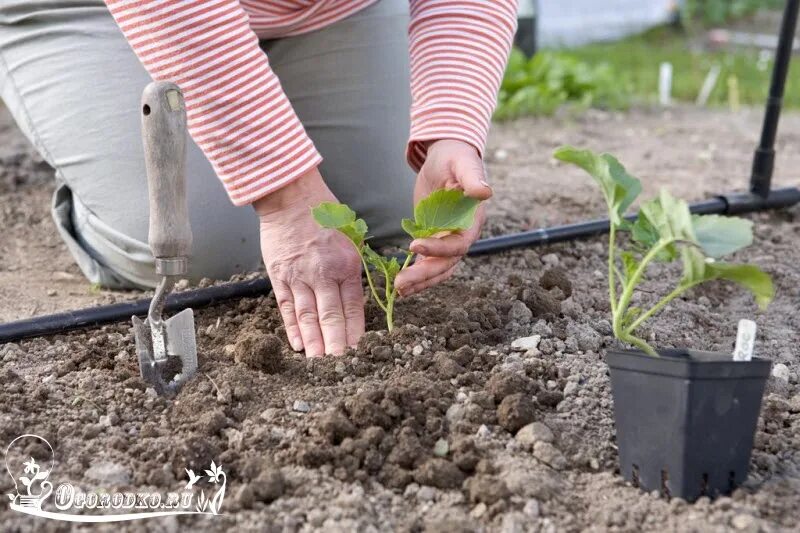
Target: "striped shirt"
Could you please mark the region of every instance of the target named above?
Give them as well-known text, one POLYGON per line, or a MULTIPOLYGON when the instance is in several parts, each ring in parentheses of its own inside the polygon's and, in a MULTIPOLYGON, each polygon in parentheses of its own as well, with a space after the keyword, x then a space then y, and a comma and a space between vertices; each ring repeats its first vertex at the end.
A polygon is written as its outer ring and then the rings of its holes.
MULTIPOLYGON (((293 110, 258 40, 296 35, 325 27, 372 4, 376 0, 106 0, 108 7, 137 56, 154 79, 175 81, 182 88, 186 103, 190 134, 206 155, 235 205, 246 205, 296 179, 318 165, 322 159, 293 110)), ((516 25, 516 0, 410 0, 411 131, 406 154, 412 168, 418 171, 426 156, 426 141, 446 138, 465 141, 483 153, 490 121, 516 25)))

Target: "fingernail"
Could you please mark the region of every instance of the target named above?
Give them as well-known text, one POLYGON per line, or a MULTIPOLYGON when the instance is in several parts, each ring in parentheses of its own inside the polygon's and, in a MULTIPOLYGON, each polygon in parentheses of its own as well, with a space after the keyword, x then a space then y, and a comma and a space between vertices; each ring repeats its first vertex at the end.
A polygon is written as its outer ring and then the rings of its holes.
POLYGON ((290 338, 290 344, 293 350, 297 352, 302 351, 303 347, 302 342, 299 338, 293 337, 294 338, 290 338))
POLYGON ((418 245, 414 247, 417 253, 423 255, 427 255, 429 251, 428 248, 422 245, 418 245))
POLYGON ((486 181, 482 180, 481 179, 480 183, 487 188, 491 189, 491 187, 486 181))

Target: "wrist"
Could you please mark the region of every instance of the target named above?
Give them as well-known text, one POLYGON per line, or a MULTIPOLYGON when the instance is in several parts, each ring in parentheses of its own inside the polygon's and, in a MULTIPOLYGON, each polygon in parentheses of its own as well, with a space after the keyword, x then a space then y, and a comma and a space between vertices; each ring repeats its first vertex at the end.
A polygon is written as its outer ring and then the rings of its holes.
POLYGON ((309 207, 315 199, 330 193, 316 167, 282 187, 255 201, 252 205, 259 217, 263 219, 279 213, 309 207))
POLYGON ((459 139, 441 138, 443 139, 437 139, 425 141, 423 145, 429 155, 433 151, 443 149, 453 148, 461 150, 466 149, 474 150, 479 157, 481 156, 480 150, 472 144, 459 139))

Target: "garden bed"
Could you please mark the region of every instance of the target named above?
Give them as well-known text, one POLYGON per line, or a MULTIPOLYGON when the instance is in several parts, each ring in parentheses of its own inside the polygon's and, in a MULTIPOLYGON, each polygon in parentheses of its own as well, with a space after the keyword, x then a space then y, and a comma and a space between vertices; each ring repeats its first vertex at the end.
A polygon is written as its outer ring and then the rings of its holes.
MULTIPOLYGON (((122 526, 131 530, 193 526, 208 530, 250 529, 417 530, 443 531, 503 528, 507 531, 789 530, 800 521, 800 365, 797 360, 800 211, 754 215, 757 244, 736 257, 757 262, 774 276, 778 296, 767 312, 756 316, 761 331, 755 353, 783 366, 769 382, 755 443, 749 480, 730 497, 690 504, 641 492, 619 478, 609 382, 602 352, 613 345, 605 280, 605 242, 596 239, 467 260, 453 281, 397 304, 395 333, 371 331, 355 351, 339 358, 306 360, 287 349, 274 299, 264 296, 197 311, 199 372, 172 402, 153 396, 140 379, 128 323, 0 347, 0 443, 27 432, 47 436, 57 453, 56 478, 86 488, 173 491, 186 481, 185 467, 202 471, 213 459, 226 470, 228 482, 222 517, 162 518, 122 526)), ((672 192, 693 200, 742 185, 759 122, 757 112, 737 116, 678 108, 668 113, 638 110, 626 115, 590 113, 579 119, 524 120, 498 126, 487 158, 498 198, 491 207, 488 235, 603 215, 599 198, 579 171, 555 166, 550 159, 553 147, 566 142, 615 152, 636 175, 656 177, 645 189, 669 183, 672 192)), ((22 261, 31 251, 35 265, 46 241, 58 259, 47 271, 76 274, 45 216, 48 184, 44 180, 7 187, 0 197, 12 252, 6 256, 0 315, 8 319, 40 300, 42 309, 136 296, 128 293, 91 294, 80 279, 62 281, 76 294, 66 301, 46 294, 46 284, 22 261)), ((713 284, 695 291, 695 299, 675 301, 645 334, 658 344, 732 352, 737 320, 755 315, 751 297, 725 284, 713 284)), ((58 523, 33 520, 0 508, 3 530, 58 528, 58 523)), ((780 178, 787 182, 800 157, 780 147, 780 178)), ((792 145, 800 134, 800 117, 787 116, 783 141, 792 145)), ((368 329, 383 330, 383 315, 370 303, 368 329)), ((644 289, 663 290, 657 266, 644 289)), ((3 476, 0 492, 13 488, 3 476)))

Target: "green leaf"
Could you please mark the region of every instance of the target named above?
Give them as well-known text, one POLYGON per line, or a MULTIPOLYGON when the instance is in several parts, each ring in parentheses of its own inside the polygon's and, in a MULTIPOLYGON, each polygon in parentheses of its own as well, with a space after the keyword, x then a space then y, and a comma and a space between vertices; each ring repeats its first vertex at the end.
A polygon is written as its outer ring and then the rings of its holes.
POLYGON ((456 189, 448 190, 442 189, 433 192, 417 204, 414 211, 415 219, 403 219, 401 226, 413 238, 426 238, 441 232, 466 230, 473 225, 476 211, 480 201, 473 198, 466 197, 462 191, 456 189))
POLYGON ((752 293, 758 305, 761 309, 765 309, 774 297, 775 293, 774 285, 770 276, 756 265, 746 264, 735 264, 720 262, 714 262, 706 264, 706 270, 717 279, 721 279, 734 282, 747 289, 752 293))
POLYGON ((597 154, 589 150, 580 150, 567 145, 556 150, 554 157, 559 160, 579 166, 592 176, 599 185, 605 197, 611 222, 617 226, 621 224, 626 211, 642 191, 641 182, 636 178, 628 174, 623 165, 610 154, 597 154))
POLYGON ((660 240, 660 235, 656 229, 645 214, 640 210, 634 223, 630 226, 631 236, 634 241, 646 249, 648 249, 655 245, 660 240))
POLYGON ((625 279, 624 281, 631 279, 632 276, 639 266, 639 263, 635 256, 632 252, 627 251, 623 251, 620 255, 623 266, 623 272, 625 279))
MULTIPOLYGON (((659 242, 678 241, 678 244, 683 243, 696 244, 697 242, 688 205, 685 201, 676 198, 663 189, 658 197, 642 205, 637 219, 633 226, 632 237, 635 242, 647 250, 653 247, 659 242)), ((676 244, 670 244, 657 255, 656 259, 660 261, 672 261, 678 257, 678 249, 676 244)))
POLYGON ((725 280, 734 282, 751 292, 760 308, 764 310, 774 297, 775 291, 771 277, 757 266, 749 264, 736 264, 716 261, 704 258, 698 249, 686 248, 683 250, 684 262, 684 276, 680 284, 693 286, 705 282, 715 280, 725 280))
POLYGON ((752 225, 751 221, 735 217, 727 217, 716 215, 693 215, 692 223, 697 242, 707 255, 715 258, 719 258, 733 253, 753 243, 752 225))
POLYGON ((318 224, 325 228, 336 229, 349 224, 355 222, 356 218, 356 213, 348 206, 344 204, 333 202, 324 202, 312 209, 313 216, 318 224))
POLYGON ((317 223, 323 228, 334 229, 339 231, 345 235, 359 248, 363 245, 368 229, 366 222, 362 219, 357 219, 356 214, 351 208, 344 204, 332 202, 324 202, 312 209, 312 214, 317 223))
POLYGON ((362 249, 366 262, 373 267, 388 281, 393 282, 397 275, 401 269, 401 266, 395 257, 385 258, 370 248, 369 245, 365 245, 362 249))

